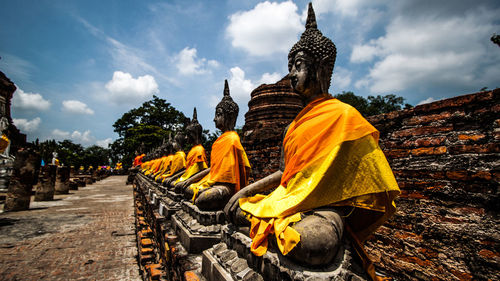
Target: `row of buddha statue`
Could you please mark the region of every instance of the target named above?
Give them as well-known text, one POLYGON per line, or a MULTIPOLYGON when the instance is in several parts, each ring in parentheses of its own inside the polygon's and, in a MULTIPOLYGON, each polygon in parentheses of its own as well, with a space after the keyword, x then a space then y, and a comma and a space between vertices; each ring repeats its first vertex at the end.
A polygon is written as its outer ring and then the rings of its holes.
MULTIPOLYGON (((289 77, 294 91, 302 96, 306 103, 305 107, 285 130, 281 154, 280 170, 248 185, 250 163, 234 129, 239 106, 231 99, 226 79, 222 101, 217 105, 214 120, 216 126, 223 134, 213 143, 209 166, 201 142, 202 129, 197 119, 195 108, 191 122, 186 128, 187 136, 179 134, 162 145, 149 160, 143 155, 137 156, 133 164, 140 165, 143 174, 160 183, 166 188, 182 194, 200 209, 208 211, 223 210, 230 224, 249 227, 249 235, 252 240, 251 250, 254 255, 261 256, 272 246, 285 256, 302 265, 321 266, 332 262, 345 235, 350 238, 360 256, 365 258, 362 243, 396 211, 394 201, 400 191, 387 160, 378 144, 379 132, 353 107, 334 98, 328 93, 336 56, 336 48, 333 42, 322 34, 318 29, 312 5, 310 3, 305 31, 288 54, 289 77), (181 150, 186 139, 193 146, 187 155, 181 150)), ((367 260, 365 268, 372 279, 376 279, 372 266, 367 260)))
POLYGON ((216 126, 222 133, 213 144, 211 150, 211 164, 209 168, 205 150, 201 143, 202 128, 197 119, 196 107, 194 111, 192 120, 186 128, 186 137, 181 133, 176 134, 174 138, 170 138, 147 156, 143 154, 138 156, 134 160, 134 165, 140 166, 143 174, 168 189, 184 195, 186 199, 191 200, 201 210, 209 211, 222 210, 232 195, 248 184, 248 179, 250 171, 250 164, 239 137, 234 129, 239 110, 238 106, 231 97, 228 84, 226 79, 223 100, 217 105, 214 121, 216 126), (192 147, 186 156, 183 150, 186 140, 192 147))

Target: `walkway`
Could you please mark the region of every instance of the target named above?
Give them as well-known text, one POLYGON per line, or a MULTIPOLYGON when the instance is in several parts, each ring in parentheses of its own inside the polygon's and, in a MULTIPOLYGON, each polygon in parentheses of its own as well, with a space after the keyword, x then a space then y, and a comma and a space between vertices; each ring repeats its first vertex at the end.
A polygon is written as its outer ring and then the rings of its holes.
POLYGON ((5 213, 0 214, 0 280, 141 280, 136 259, 137 252, 134 221, 132 185, 125 185, 126 176, 113 176, 75 191, 70 191, 70 195, 55 195, 55 201, 43 202, 31 202, 30 210, 26 211, 5 213))

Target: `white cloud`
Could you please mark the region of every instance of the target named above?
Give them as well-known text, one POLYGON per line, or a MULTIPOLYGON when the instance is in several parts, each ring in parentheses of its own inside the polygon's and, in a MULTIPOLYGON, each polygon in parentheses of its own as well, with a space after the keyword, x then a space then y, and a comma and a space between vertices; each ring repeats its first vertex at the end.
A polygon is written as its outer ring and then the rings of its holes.
POLYGON ((23 119, 19 119, 13 118, 13 122, 15 126, 19 128, 21 131, 22 132, 33 132, 37 130, 41 122, 41 118, 37 117, 32 120, 23 119))
POLYGON ((346 69, 341 67, 337 67, 334 71, 331 86, 336 92, 338 92, 342 90, 347 90, 347 87, 351 84, 351 80, 352 72, 351 72, 346 69))
POLYGON ((87 30, 91 34, 98 39, 102 40, 107 43, 107 50, 110 54, 113 61, 113 65, 117 68, 124 69, 127 71, 135 71, 140 70, 144 72, 154 73, 156 75, 168 79, 152 65, 146 62, 145 55, 141 49, 131 47, 123 43, 108 35, 100 29, 96 27, 82 17, 75 17, 87 30))
POLYGON ((50 102, 44 99, 42 95, 38 93, 27 93, 19 88, 13 94, 12 102, 14 107, 21 110, 29 110, 44 111, 50 108, 50 102))
POLYGON ((297 12, 297 7, 293 2, 289 1, 278 3, 266 1, 256 5, 252 10, 238 12, 230 16, 230 23, 226 30, 227 35, 230 39, 233 47, 242 48, 251 55, 258 56, 265 56, 277 53, 287 53, 292 46, 297 40, 298 34, 305 29, 300 20, 300 16, 297 12))
POLYGON ((179 53, 175 58, 177 68, 182 75, 199 74, 203 74, 209 71, 206 67, 207 66, 215 68, 219 66, 218 62, 214 60, 206 60, 205 58, 197 59, 197 48, 191 48, 187 47, 182 50, 179 53))
POLYGON ((419 102, 417 105, 420 105, 430 103, 435 101, 437 100, 432 97, 430 97, 426 99, 419 102))
POLYGON ((93 115, 94 111, 91 109, 84 103, 77 100, 67 100, 62 102, 63 106, 63 110, 71 113, 80 114, 84 114, 93 115))
MULTIPOLYGON (((376 0, 327 0, 312 0, 313 7, 317 16, 319 16, 324 13, 334 12, 339 14, 343 16, 349 16, 354 17, 360 14, 360 10, 377 4, 381 2, 376 0)), ((303 21, 305 21, 307 14, 307 8, 305 11, 305 15, 303 15, 303 21)))
POLYGON ((90 135, 90 130, 88 130, 84 132, 83 133, 79 131, 73 131, 73 133, 71 135, 71 139, 78 143, 87 144, 93 143, 95 140, 95 138, 90 135))
POLYGON ((394 16, 386 28, 386 34, 365 44, 355 45, 351 54, 351 62, 357 63, 374 61, 369 74, 356 83, 357 86, 367 86, 371 93, 386 93, 411 89, 425 89, 454 86, 460 89, 475 89, 497 83, 500 76, 500 69, 493 70, 494 74, 485 72, 491 66, 500 64, 500 56, 493 52, 494 47, 488 39, 500 26, 494 19, 500 13, 500 9, 485 9, 481 7, 472 7, 456 15, 451 15, 446 17, 435 14, 430 10, 422 16, 410 16, 402 15, 394 16))
POLYGON ((279 73, 275 72, 271 74, 269 73, 264 73, 259 81, 259 84, 273 84, 279 81, 285 75, 280 75, 279 73))
POLYGON ((150 97, 159 92, 158 85, 156 82, 154 77, 150 75, 141 76, 137 78, 133 78, 131 74, 120 71, 115 71, 112 80, 108 82, 105 86, 109 93, 110 100, 118 104, 123 104, 125 103, 134 104, 150 97))
POLYGON ((245 72, 241 68, 237 67, 230 68, 231 76, 228 82, 231 95, 235 101, 239 104, 240 112, 244 107, 245 109, 247 104, 250 99, 250 93, 255 87, 254 83, 249 79, 245 79, 245 72))
POLYGON ((108 144, 112 143, 112 138, 107 138, 102 140, 98 140, 92 135, 90 129, 83 132, 76 130, 72 132, 65 131, 58 129, 54 129, 51 134, 50 138, 61 141, 64 140, 70 140, 76 143, 82 144, 84 146, 98 145, 104 148, 108 148, 108 144))
POLYGON ((62 140, 69 139, 69 138, 71 134, 68 132, 57 129, 54 129, 52 132, 51 137, 54 139, 58 140, 62 140))
POLYGON ((356 63, 369 62, 373 60, 375 56, 379 54, 380 50, 375 46, 372 44, 365 45, 361 45, 359 44, 354 46, 351 54, 350 61, 356 63))
POLYGON ((100 146, 104 148, 108 148, 108 146, 111 142, 112 144, 112 138, 107 138, 103 140, 98 140, 96 141, 96 145, 100 146))
POLYGON ((19 57, 7 53, 3 53, 1 57, 0 63, 0 67, 2 71, 9 74, 10 79, 15 80, 30 81, 31 77, 31 72, 37 68, 31 63, 19 57))

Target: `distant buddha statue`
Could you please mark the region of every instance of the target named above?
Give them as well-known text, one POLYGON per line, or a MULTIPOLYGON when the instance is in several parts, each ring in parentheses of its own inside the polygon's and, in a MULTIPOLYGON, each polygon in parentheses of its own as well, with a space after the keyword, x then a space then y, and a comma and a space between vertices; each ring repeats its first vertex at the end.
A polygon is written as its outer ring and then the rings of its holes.
POLYGON ((58 154, 57 152, 54 152, 52 153, 53 157, 51 163, 53 165, 59 166, 58 154))
POLYGON ((154 153, 153 161, 152 159, 153 164, 151 165, 150 172, 150 177, 159 183, 161 183, 162 178, 161 177, 169 171, 173 156, 173 141, 169 132, 169 137, 168 141, 163 140, 162 145, 157 148, 154 153))
MULTIPOLYGON (((288 55, 289 76, 293 90, 304 98, 307 105, 288 127, 283 141, 281 170, 242 189, 232 197, 224 209, 229 220, 237 225, 250 224, 251 251, 259 257, 266 252, 272 233, 280 253, 303 265, 322 266, 332 262, 340 246, 344 233, 348 233, 356 249, 363 249, 361 243, 395 212, 394 200, 400 192, 390 167, 378 144, 379 132, 361 116, 356 109, 332 97, 328 92, 336 56, 336 46, 318 30, 312 5, 309 7, 306 29, 288 55), (267 195, 257 194, 272 191, 267 195)), ((366 271, 373 276, 374 272, 372 267, 366 271)))
POLYGON ((206 175, 199 181, 192 184, 185 190, 186 199, 192 199, 194 203, 201 210, 221 210, 233 194, 238 191, 248 183, 248 178, 250 170, 250 165, 246 154, 241 144, 239 136, 234 130, 235 125, 239 110, 238 106, 232 99, 230 95, 227 81, 226 79, 223 99, 216 107, 216 111, 214 121, 216 127, 224 133, 212 144, 210 170, 205 172, 206 175))
POLYGON ((7 131, 9 124, 8 119, 5 117, 1 117, 0 120, 0 133, 2 134, 0 138, 0 155, 7 157, 9 156, 10 145, 10 141, 7 135, 7 131))
POLYGON ((172 143, 172 149, 176 153, 172 155, 171 160, 168 171, 164 173, 160 176, 161 182, 166 184, 177 178, 181 176, 185 169, 186 161, 186 156, 184 150, 183 152, 183 148, 185 141, 185 135, 180 132, 176 134, 172 143))
POLYGON ((188 143, 193 145, 191 149, 188 153, 185 165, 185 170, 181 175, 177 177, 173 177, 165 182, 164 186, 170 187, 170 186, 174 185, 178 191, 183 190, 183 186, 185 185, 186 181, 202 171, 208 168, 206 155, 205 150, 201 144, 202 127, 199 123, 197 119, 197 111, 194 107, 193 118, 189 124, 186 128, 187 135, 187 139, 188 143))

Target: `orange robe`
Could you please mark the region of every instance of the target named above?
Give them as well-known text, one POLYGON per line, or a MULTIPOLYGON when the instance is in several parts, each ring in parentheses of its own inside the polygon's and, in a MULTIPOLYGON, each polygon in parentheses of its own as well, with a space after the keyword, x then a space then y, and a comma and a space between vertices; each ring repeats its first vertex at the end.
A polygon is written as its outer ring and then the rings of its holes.
POLYGON ((233 194, 239 191, 240 189, 248 184, 247 171, 251 167, 245 151, 241 144, 238 134, 234 131, 227 131, 220 136, 212 145, 211 158, 211 168, 209 173, 200 181, 189 186, 194 190, 193 202, 195 200, 198 192, 198 190, 213 186, 217 182, 221 182, 234 184, 235 188, 232 192, 233 194))
POLYGON ((324 206, 351 206, 384 213, 377 221, 366 221, 362 230, 355 234, 362 242, 395 212, 394 200, 400 192, 389 165, 378 144, 379 132, 361 116, 359 112, 351 106, 332 98, 320 98, 310 103, 302 110, 291 124, 284 139, 285 168, 279 187, 267 196, 259 194, 253 197, 240 199, 239 203, 242 210, 248 214, 251 222, 252 253, 261 256, 267 251, 267 236, 275 233, 280 251, 285 254, 292 250, 300 240, 300 235, 291 227, 294 222, 300 221, 300 213, 324 206))
POLYGON ((173 156, 174 155, 169 155, 167 156, 163 156, 161 161, 160 166, 158 170, 154 175, 156 180, 162 175, 167 172, 170 167, 171 160, 173 156))
POLYGON ((191 148, 187 156, 186 165, 186 170, 181 177, 178 178, 175 183, 177 183, 188 179, 200 171, 208 167, 207 162, 205 150, 201 144, 200 144, 191 148))
POLYGON ((172 157, 170 165, 169 171, 165 173, 161 176, 164 182, 165 178, 173 176, 174 174, 185 167, 186 159, 185 161, 186 154, 182 151, 177 151, 172 157))
POLYGON ((142 164, 142 160, 145 155, 146 154, 142 154, 140 155, 139 155, 134 158, 133 164, 134 168, 136 166, 138 166, 142 164))
POLYGON ((158 159, 151 160, 151 165, 148 171, 146 171, 145 175, 153 174, 157 172, 159 170, 162 160, 162 158, 156 158, 158 159))

